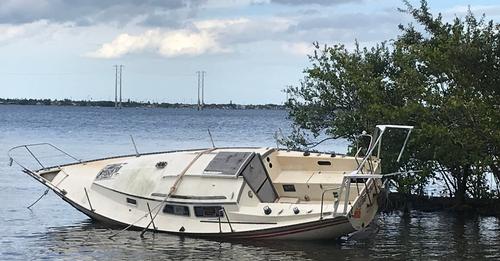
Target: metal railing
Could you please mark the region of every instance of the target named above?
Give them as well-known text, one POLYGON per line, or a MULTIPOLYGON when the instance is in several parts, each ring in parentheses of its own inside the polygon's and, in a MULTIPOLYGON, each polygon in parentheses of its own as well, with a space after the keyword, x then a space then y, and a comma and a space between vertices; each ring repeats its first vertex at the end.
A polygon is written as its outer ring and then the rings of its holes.
POLYGON ((40 165, 41 169, 43 169, 48 168, 42 162, 42 161, 39 156, 35 155, 35 154, 32 149, 34 147, 39 147, 46 146, 55 150, 61 153, 68 158, 75 161, 76 162, 81 162, 83 161, 79 159, 65 151, 54 145, 50 143, 35 143, 33 144, 28 144, 16 146, 8 150, 9 164, 11 166, 12 166, 14 162, 16 164, 25 170, 32 172, 34 171, 32 170, 31 170, 22 163, 20 161, 16 160, 15 156, 12 155, 14 151, 24 148, 28 154, 28 155, 32 157, 38 165, 40 165))
POLYGON ((356 185, 358 196, 353 203, 354 205, 363 193, 366 193, 369 201, 369 204, 372 205, 375 199, 371 197, 370 186, 373 184, 376 193, 378 193, 376 179, 381 179, 388 176, 399 174, 402 173, 393 173, 385 175, 376 174, 372 160, 373 151, 378 147, 377 157, 380 158, 380 150, 382 141, 382 137, 385 131, 390 128, 397 129, 403 129, 408 131, 405 139, 397 159, 397 163, 401 158, 402 154, 406 146, 414 126, 392 125, 377 125, 377 132, 379 132, 375 139, 373 136, 364 133, 360 136, 366 136, 370 137, 370 145, 367 150, 366 154, 359 163, 358 158, 361 148, 358 148, 356 153, 354 156, 357 166, 356 170, 347 175, 344 175, 340 188, 331 189, 327 189, 322 192, 321 203, 320 220, 323 219, 323 214, 324 196, 326 192, 333 190, 340 189, 338 196, 334 198, 334 207, 333 216, 334 218, 337 214, 342 195, 344 197, 343 204, 343 210, 340 214, 345 215, 348 211, 349 200, 351 187, 351 180, 356 179, 356 185), (358 179, 363 179, 364 186, 362 190, 359 189, 358 179), (363 173, 366 164, 368 164, 368 174, 363 173))
POLYGON ((356 185, 358 187, 357 180, 362 179, 364 184, 364 186, 361 190, 357 189, 357 197, 352 204, 356 204, 357 199, 359 199, 365 192, 369 200, 369 204, 371 205, 375 199, 371 197, 371 193, 370 188, 372 184, 376 187, 375 179, 382 179, 385 175, 375 174, 358 174, 356 170, 351 173, 352 174, 344 175, 342 183, 340 187, 327 189, 323 191, 321 201, 320 216, 320 220, 322 220, 324 216, 324 195, 330 191, 339 190, 338 196, 334 196, 334 209, 332 215, 334 217, 341 215, 346 215, 349 210, 348 208, 350 200, 350 194, 352 179, 356 179, 356 185), (343 207, 340 213, 339 208, 341 202, 343 202, 343 207))

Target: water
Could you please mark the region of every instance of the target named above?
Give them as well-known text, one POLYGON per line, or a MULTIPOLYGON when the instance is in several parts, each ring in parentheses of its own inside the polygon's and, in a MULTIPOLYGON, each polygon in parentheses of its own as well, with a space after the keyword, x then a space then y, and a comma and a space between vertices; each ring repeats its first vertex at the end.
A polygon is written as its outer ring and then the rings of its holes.
MULTIPOLYGON (((185 238, 163 234, 146 234, 146 239, 140 239, 137 231, 128 231, 112 239, 107 238, 114 232, 93 222, 51 193, 39 202, 32 211, 25 208, 45 191, 42 185, 20 172, 18 168, 8 167, 7 149, 15 145, 37 142, 51 142, 83 159, 134 153, 129 135, 133 135, 139 150, 143 152, 151 151, 207 147, 212 146, 206 129, 210 127, 216 146, 275 146, 274 133, 279 127, 286 133, 289 127, 285 112, 264 110, 236 111, 210 110, 200 112, 184 109, 130 109, 117 110, 110 108, 22 106, 0 106, 0 215, 2 234, 0 241, 0 260, 31 260, 35 259, 90 260, 194 259, 243 260, 277 259, 296 260, 325 260, 340 259, 355 260, 378 259, 399 259, 422 260, 487 258, 500 259, 500 220, 494 217, 460 216, 443 213, 431 213, 413 212, 406 216, 397 213, 379 216, 377 220, 378 228, 349 240, 320 242, 238 241, 224 242, 201 239, 185 238)), ((344 151, 345 142, 337 142, 323 148, 340 152, 344 151)), ((47 156, 56 156, 48 153, 42 157, 43 162, 51 160, 47 156)))

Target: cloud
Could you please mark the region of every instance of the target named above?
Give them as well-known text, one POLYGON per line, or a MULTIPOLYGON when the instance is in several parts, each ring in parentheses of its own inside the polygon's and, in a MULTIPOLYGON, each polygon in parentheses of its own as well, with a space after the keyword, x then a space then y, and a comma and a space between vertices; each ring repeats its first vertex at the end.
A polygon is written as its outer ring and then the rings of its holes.
POLYGON ((115 38, 112 42, 104 44, 97 50, 87 54, 87 56, 97 58, 116 58, 124 55, 151 51, 159 54, 165 57, 173 57, 183 55, 193 56, 208 53, 215 53, 228 52, 228 50, 221 48, 212 35, 206 32, 195 32, 184 30, 179 30, 164 32, 157 29, 153 30, 149 30, 139 35, 122 34, 115 38))
POLYGON ((25 24, 16 25, 18 24, 0 24, 0 44, 7 44, 23 38, 41 37, 46 39, 51 37, 59 32, 63 31, 67 26, 63 24, 51 24, 44 20, 34 22, 25 24))
POLYGON ((271 0, 271 3, 289 5, 311 5, 313 4, 326 6, 333 5, 341 4, 350 3, 362 2, 364 0, 271 0))
POLYGON ((25 35, 26 31, 24 27, 22 26, 11 26, 1 25, 0 28, 0 43, 2 43, 7 42, 20 36, 25 35))
POLYGON ((354 13, 335 14, 328 16, 316 16, 301 20, 294 29, 297 30, 307 30, 323 28, 339 28, 348 29, 371 28, 377 28, 386 25, 397 27, 397 25, 403 21, 403 14, 391 12, 385 12, 365 13, 358 12, 354 13))
POLYGON ((172 57, 184 55, 193 56, 208 53, 219 53, 230 52, 230 49, 221 47, 218 37, 221 29, 236 24, 245 22, 245 20, 208 20, 194 24, 194 28, 188 29, 163 31, 159 29, 148 30, 141 34, 137 35, 121 34, 109 43, 104 44, 97 50, 87 54, 87 56, 97 58, 116 58, 128 54, 148 52, 153 52, 165 57, 172 57))
POLYGON ((390 10, 380 10, 382 11, 370 12, 333 13, 327 15, 303 16, 299 19, 297 19, 297 23, 289 28, 287 35, 294 36, 289 39, 293 42, 301 41, 304 42, 312 42, 317 41, 325 43, 349 43, 355 40, 362 42, 377 42, 392 39, 398 34, 398 25, 406 22, 408 18, 403 14, 390 10))
POLYGON ((194 21, 184 24, 181 29, 151 29, 139 34, 121 34, 111 41, 103 44, 96 50, 87 54, 87 56, 97 58, 117 58, 129 54, 152 53, 165 57, 186 56, 195 56, 205 54, 230 53, 238 50, 239 46, 268 41, 274 42, 281 45, 281 50, 290 54, 303 56, 311 53, 312 49, 311 43, 315 41, 322 43, 338 43, 349 44, 357 40, 361 42, 372 43, 390 39, 397 33, 397 25, 405 20, 400 13, 396 14, 387 11, 369 13, 344 13, 328 16, 312 16, 305 15, 277 17, 256 17, 250 18, 244 17, 232 19, 214 19, 194 21))
POLYGON ((100 48, 95 51, 88 53, 87 56, 97 58, 116 58, 128 54, 135 54, 149 52, 155 53, 165 57, 172 57, 184 55, 191 56, 204 54, 223 53, 228 53, 234 51, 234 47, 240 44, 245 44, 253 42, 274 39, 288 30, 292 23, 288 20, 279 18, 253 20, 246 18, 238 18, 236 19, 217 19, 197 21, 188 26, 183 29, 173 30, 164 30, 156 29, 148 30, 143 33, 135 35, 125 34, 120 35, 110 42, 103 44, 100 48))
POLYGON ((40 20, 44 20, 61 23, 70 22, 80 25, 88 25, 103 22, 112 22, 125 23, 135 17, 149 15, 159 12, 167 13, 179 10, 193 10, 205 2, 205 0, 170 0, 166 1, 158 0, 2 0, 0 3, 0 23, 18 24, 29 23, 40 20))
POLYGON ((291 19, 287 18, 270 17, 266 18, 254 18, 256 19, 242 18, 225 20, 219 19, 215 19, 195 22, 194 25, 201 30, 206 30, 216 35, 220 42, 226 45, 231 45, 269 40, 274 40, 281 39, 295 22, 291 19))

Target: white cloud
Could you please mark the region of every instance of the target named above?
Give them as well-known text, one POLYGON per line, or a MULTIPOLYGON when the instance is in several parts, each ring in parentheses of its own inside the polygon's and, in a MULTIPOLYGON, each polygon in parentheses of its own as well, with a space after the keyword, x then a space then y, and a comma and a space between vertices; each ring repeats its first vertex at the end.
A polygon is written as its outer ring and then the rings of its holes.
POLYGON ((198 33, 190 32, 185 30, 183 31, 176 31, 168 33, 166 35, 161 41, 159 52, 161 55, 169 57, 169 56, 188 55, 199 55, 205 53, 215 53, 228 52, 230 49, 225 49, 219 46, 219 44, 216 40, 215 37, 208 32, 204 31, 198 33))
POLYGON ((34 37, 41 37, 47 39, 70 27, 66 24, 55 24, 49 23, 45 20, 40 20, 35 22, 23 24, 0 24, 0 44, 4 44, 8 43, 22 39, 34 37))
POLYGON ((127 34, 123 34, 119 35, 116 39, 109 43, 104 44, 103 46, 96 51, 87 55, 98 58, 113 58, 121 56, 125 54, 130 53, 136 52, 142 50, 152 43, 153 38, 157 33, 153 31, 148 31, 142 35, 134 36, 127 34))
POLYGON ((0 28, 0 43, 2 42, 6 42, 13 39, 18 37, 24 35, 26 30, 25 29, 23 26, 17 26, 1 25, 0 28))
POLYGON ((148 51, 152 51, 166 57, 172 57, 182 55, 199 55, 205 53, 214 53, 227 52, 228 50, 221 48, 213 36, 209 32, 203 31, 198 32, 186 30, 175 30, 166 32, 162 32, 158 29, 150 30, 138 35, 121 34, 109 43, 104 44, 97 50, 88 54, 88 56, 96 58, 116 58, 127 54, 140 53, 148 51))
POLYGON ((118 36, 110 42, 103 44, 100 48, 95 51, 88 53, 87 56, 97 58, 116 58, 128 54, 148 52, 153 52, 166 57, 171 57, 185 55, 191 56, 212 53, 225 53, 234 51, 234 47, 239 44, 265 40, 273 37, 277 34, 282 33, 289 29, 291 23, 284 19, 252 20, 245 18, 239 18, 237 19, 216 19, 199 21, 193 22, 191 26, 181 30, 164 30, 156 29, 148 30, 141 34, 135 35, 131 35, 126 33, 118 36))

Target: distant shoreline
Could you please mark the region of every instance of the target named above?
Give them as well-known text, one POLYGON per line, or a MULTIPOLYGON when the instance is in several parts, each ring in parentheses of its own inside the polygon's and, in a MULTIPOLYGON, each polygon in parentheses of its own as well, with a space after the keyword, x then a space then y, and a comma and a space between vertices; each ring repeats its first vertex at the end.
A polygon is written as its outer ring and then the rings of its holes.
MULTIPOLYGON (((51 106, 65 106, 88 107, 115 107, 115 101, 110 101, 75 100, 65 99, 61 100, 53 99, 18 99, 0 98, 0 105, 28 105, 51 106)), ((128 100, 122 103, 122 107, 127 108, 182 108, 197 109, 199 105, 195 104, 175 103, 140 102, 128 100)), ((231 109, 235 110, 258 109, 262 109, 281 110, 285 109, 285 105, 269 104, 255 104, 246 105, 230 103, 226 104, 204 104, 203 109, 231 109)))

